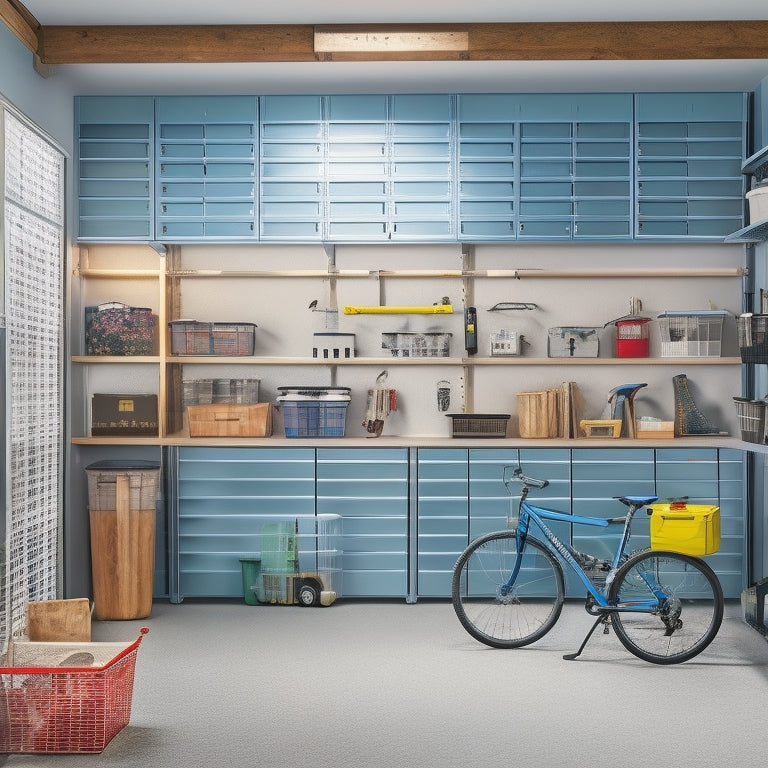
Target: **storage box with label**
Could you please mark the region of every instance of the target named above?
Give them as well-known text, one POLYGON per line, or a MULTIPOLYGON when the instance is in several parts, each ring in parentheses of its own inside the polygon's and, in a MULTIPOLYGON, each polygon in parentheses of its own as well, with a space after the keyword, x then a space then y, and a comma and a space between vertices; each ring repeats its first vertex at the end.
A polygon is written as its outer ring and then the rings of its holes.
POLYGON ((718 506, 688 504, 681 502, 662 504, 651 504, 650 536, 651 548, 657 550, 667 550, 697 556, 712 554, 718 550, 720 545, 720 515, 718 506))
POLYGON ((190 437, 267 437, 271 435, 272 429, 272 415, 270 402, 256 404, 216 404, 192 406, 187 407, 189 419, 189 429, 190 437))
POLYGON ((106 436, 159 435, 158 411, 158 397, 154 394, 109 394, 97 393, 92 396, 91 421, 91 436, 106 436))
POLYGON ((568 326, 548 328, 548 358, 566 358, 570 357, 587 358, 597 357, 599 352, 599 340, 598 329, 594 327, 568 326))

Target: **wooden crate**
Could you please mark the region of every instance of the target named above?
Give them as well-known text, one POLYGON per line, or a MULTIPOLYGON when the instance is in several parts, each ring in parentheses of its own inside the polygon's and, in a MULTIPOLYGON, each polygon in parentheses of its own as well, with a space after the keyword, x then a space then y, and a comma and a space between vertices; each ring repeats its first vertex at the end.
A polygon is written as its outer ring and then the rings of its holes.
POLYGON ((271 435, 272 429, 271 403, 259 403, 242 405, 228 404, 216 404, 193 406, 188 406, 189 428, 190 437, 267 437, 271 435))
POLYGON ((29 640, 35 642, 91 642, 91 612, 89 600, 85 598, 39 601, 31 601, 27 603, 27 632, 29 640))
POLYGON ((559 436, 560 390, 546 390, 537 392, 523 392, 517 394, 519 433, 521 438, 555 438, 559 436))

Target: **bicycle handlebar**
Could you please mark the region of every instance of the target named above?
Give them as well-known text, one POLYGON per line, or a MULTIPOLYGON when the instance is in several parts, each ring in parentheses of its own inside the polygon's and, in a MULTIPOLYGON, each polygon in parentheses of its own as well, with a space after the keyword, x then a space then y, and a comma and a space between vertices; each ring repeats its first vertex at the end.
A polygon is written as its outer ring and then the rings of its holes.
POLYGON ((541 480, 523 475, 521 467, 509 465, 504 467, 503 474, 503 481, 509 490, 509 483, 514 481, 519 482, 526 487, 531 487, 541 489, 546 487, 550 484, 548 480, 541 480))

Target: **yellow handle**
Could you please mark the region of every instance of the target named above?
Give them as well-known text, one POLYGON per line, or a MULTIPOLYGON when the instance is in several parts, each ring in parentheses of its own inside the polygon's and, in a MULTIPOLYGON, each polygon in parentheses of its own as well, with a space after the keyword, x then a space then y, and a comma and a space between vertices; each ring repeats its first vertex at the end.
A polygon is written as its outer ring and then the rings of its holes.
POLYGON ((443 304, 439 305, 405 307, 407 306, 345 306, 343 310, 345 315, 367 314, 453 314, 453 307, 449 304, 443 304))

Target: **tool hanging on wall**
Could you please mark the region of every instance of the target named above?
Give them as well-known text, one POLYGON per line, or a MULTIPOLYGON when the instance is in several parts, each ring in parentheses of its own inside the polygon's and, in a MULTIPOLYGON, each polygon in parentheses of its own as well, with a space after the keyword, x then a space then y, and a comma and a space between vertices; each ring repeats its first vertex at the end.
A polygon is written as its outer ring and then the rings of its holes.
POLYGON ((477 312, 475 306, 470 306, 465 309, 464 317, 465 327, 465 347, 468 354, 471 355, 476 354, 478 349, 477 340, 477 312))
POLYGON ((381 435, 386 417, 393 411, 397 411, 397 390, 382 386, 387 379, 388 371, 384 370, 377 377, 375 387, 368 390, 367 395, 366 413, 362 425, 366 431, 376 437, 381 435))
POLYGON ((343 307, 343 313, 347 315, 368 314, 453 314, 453 309, 449 297, 445 296, 430 306, 358 306, 348 305, 343 307))
POLYGON ((511 310, 515 311, 522 310, 533 310, 538 309, 538 304, 527 302, 498 302, 486 311, 507 311, 511 310))

